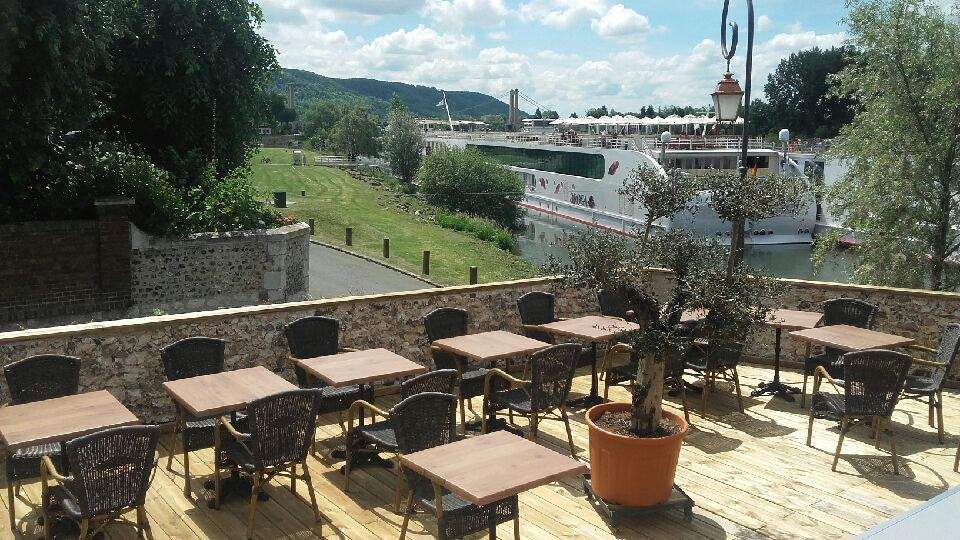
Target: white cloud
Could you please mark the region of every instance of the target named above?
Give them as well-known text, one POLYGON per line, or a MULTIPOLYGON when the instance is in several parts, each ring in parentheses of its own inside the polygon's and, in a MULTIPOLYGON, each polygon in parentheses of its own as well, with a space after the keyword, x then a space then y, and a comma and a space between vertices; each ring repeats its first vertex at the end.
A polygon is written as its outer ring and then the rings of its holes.
POLYGON ((532 0, 519 6, 519 12, 521 19, 526 22, 536 22, 549 27, 563 29, 578 23, 582 23, 601 16, 606 12, 606 5, 604 0, 532 0))
POLYGON ((413 12, 421 8, 424 4, 424 0, 352 0, 345 2, 342 0, 319 0, 319 5, 340 11, 347 12, 353 12, 372 15, 400 14, 413 12))
POLYGON ((503 0, 427 0, 422 13, 447 26, 462 28, 466 25, 473 27, 480 26, 491 26, 502 25, 509 11, 503 0))
POLYGON ((487 34, 487 38, 494 41, 506 41, 510 39, 510 37, 508 33, 504 31, 495 31, 487 34))
POLYGON ((602 17, 591 20, 591 27, 598 35, 606 37, 616 37, 633 36, 646 33, 652 29, 648 18, 621 4, 617 4, 610 7, 602 17))
POLYGON ((758 31, 765 31, 771 29, 773 26, 773 21, 768 15, 762 14, 764 15, 760 15, 756 22, 756 26, 758 31))
POLYGON ((790 33, 795 34, 803 32, 803 25, 799 21, 795 21, 795 22, 791 24, 786 27, 787 32, 790 33))

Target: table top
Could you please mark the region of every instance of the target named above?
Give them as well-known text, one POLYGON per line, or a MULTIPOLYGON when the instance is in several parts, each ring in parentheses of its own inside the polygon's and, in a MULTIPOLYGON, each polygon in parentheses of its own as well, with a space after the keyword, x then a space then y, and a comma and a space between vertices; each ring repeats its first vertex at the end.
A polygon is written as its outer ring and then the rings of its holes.
POLYGON ((178 403, 193 415, 199 417, 208 417, 243 410, 250 401, 284 391, 297 389, 296 386, 261 365, 253 368, 248 368, 164 382, 162 387, 178 403))
POLYGON ((478 361, 491 361, 510 357, 527 355, 549 346, 550 344, 505 331, 493 331, 435 340, 432 344, 442 349, 478 361))
POLYGON ((697 309, 689 310, 685 310, 681 315, 680 323, 684 324, 698 322, 704 319, 710 310, 702 308, 697 309))
POLYGON ((585 464, 528 440, 504 431, 497 431, 425 450, 401 457, 403 466, 434 480, 466 501, 479 505, 488 504, 564 477, 588 472, 585 464))
POLYGON ((379 380, 425 373, 427 368, 383 348, 355 351, 308 359, 299 359, 294 361, 308 372, 335 387, 369 383, 379 380))
POLYGON ((832 325, 793 331, 788 334, 797 339, 846 351, 854 351, 878 348, 894 348, 914 343, 915 339, 860 328, 847 325, 832 325))
POLYGON ((619 335, 641 329, 638 324, 612 317, 598 316, 587 316, 563 320, 541 325, 538 327, 549 333, 591 341, 607 341, 619 335))
POLYGON ((115 427, 139 424, 138 418, 106 390, 102 390, 0 408, 0 436, 10 450, 24 447, 63 441, 104 429, 115 427))
POLYGON ((767 325, 777 328, 791 330, 815 328, 823 318, 823 313, 819 312, 813 312, 784 309, 776 309, 771 314, 766 322, 767 325))

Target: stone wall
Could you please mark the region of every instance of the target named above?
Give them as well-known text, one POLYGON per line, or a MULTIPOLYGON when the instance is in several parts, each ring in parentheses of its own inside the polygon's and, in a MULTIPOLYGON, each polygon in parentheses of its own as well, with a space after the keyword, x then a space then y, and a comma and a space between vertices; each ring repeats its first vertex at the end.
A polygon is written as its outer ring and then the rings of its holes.
POLYGON ((294 225, 262 231, 245 231, 226 233, 205 233, 172 239, 152 237, 134 229, 131 257, 132 280, 131 287, 132 315, 147 315, 158 309, 168 313, 175 313, 265 303, 273 303, 305 299, 308 293, 309 226, 299 223, 294 225))
MULTIPOLYGON (((424 315, 436 307, 455 306, 469 310, 471 332, 500 329, 519 331, 516 298, 531 290, 551 290, 551 280, 541 279, 390 294, 247 307, 13 332, 0 334, 0 365, 35 354, 55 352, 82 357, 81 391, 108 389, 146 422, 170 421, 174 414, 169 399, 162 391, 163 376, 159 356, 159 348, 185 337, 203 335, 227 340, 226 369, 233 369, 261 365, 271 368, 283 367, 283 375, 293 381, 292 369, 285 365, 286 348, 281 329, 285 324, 303 316, 318 314, 334 317, 341 321, 341 344, 358 348, 384 347, 428 366, 428 347, 422 321, 424 315)), ((567 292, 559 298, 559 311, 567 316, 586 314, 596 308, 586 298, 567 292)), ((3 384, 0 400, 8 400, 7 389, 3 384)))

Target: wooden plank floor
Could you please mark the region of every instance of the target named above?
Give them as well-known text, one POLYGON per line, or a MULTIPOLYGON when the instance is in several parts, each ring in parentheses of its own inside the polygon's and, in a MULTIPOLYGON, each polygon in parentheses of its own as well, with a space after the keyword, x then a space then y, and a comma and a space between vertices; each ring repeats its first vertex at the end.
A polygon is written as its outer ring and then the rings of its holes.
MULTIPOLYGON (((816 420, 812 448, 805 446, 806 417, 796 404, 777 399, 745 397, 746 414, 738 413, 734 395, 722 389, 710 397, 710 416, 705 420, 699 416, 699 399, 690 399, 692 427, 681 452, 677 481, 696 502, 694 522, 686 524, 680 511, 625 520, 617 531, 610 528, 587 503, 578 479, 572 478, 520 495, 522 538, 829 538, 853 536, 960 483, 960 476, 952 471, 956 437, 951 434, 944 445, 937 444, 935 431, 927 425, 926 407, 914 401, 902 401, 894 417, 902 459, 900 476, 893 475, 885 438, 877 451, 865 428, 855 428, 847 438, 837 472, 829 471, 838 433, 834 424, 816 420)), ((182 463, 177 455, 171 472, 164 467, 170 442, 165 436, 160 462, 146 502, 152 528, 148 536, 156 539, 243 538, 246 502, 233 498, 218 511, 207 509, 202 475, 210 474, 211 451, 196 452, 191 462, 193 501, 182 496, 182 463)), ((323 538, 373 539, 398 537, 401 518, 392 512, 394 473, 379 468, 355 471, 350 493, 343 492, 339 464, 310 459, 320 507, 330 521, 322 526, 323 538)), ((257 538, 312 538, 322 529, 313 523, 309 506, 276 481, 267 489, 273 500, 258 506, 257 538)), ((42 537, 36 523, 39 482, 26 484, 15 504, 18 517, 18 534, 25 538, 42 537)), ((567 449, 561 423, 547 421, 542 424, 541 442, 563 453, 567 449)), ((960 394, 946 394, 944 415, 948 434, 960 432, 960 394)), ((742 366, 740 371, 745 393, 772 375, 768 368, 742 366)), ((421 513, 412 517, 409 538, 432 538, 435 521, 421 513)), ((572 414, 575 443, 586 458, 587 434, 582 411, 572 414)), ((332 416, 318 433, 328 447, 335 444, 339 429, 332 416)), ((134 528, 117 525, 106 528, 107 539, 134 538, 134 528)), ((584 374, 575 381, 575 391, 587 392, 590 378, 584 374)), ((13 537, 5 515, 0 522, 0 538, 13 537)), ((799 385, 801 377, 795 372, 784 373, 785 382, 799 385)), ((512 527, 509 523, 498 530, 501 538, 512 538, 512 527)), ((627 400, 626 390, 612 389, 611 399, 627 400)), ((298 482, 298 495, 308 497, 303 485, 298 482)), ((381 405, 389 405, 393 398, 383 398, 381 405)), ((672 400, 667 407, 677 410, 672 400)))

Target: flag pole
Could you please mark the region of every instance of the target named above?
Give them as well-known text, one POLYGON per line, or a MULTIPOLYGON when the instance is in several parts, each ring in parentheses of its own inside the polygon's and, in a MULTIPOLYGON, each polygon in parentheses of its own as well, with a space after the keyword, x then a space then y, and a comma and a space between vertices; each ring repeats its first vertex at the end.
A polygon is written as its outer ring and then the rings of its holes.
POLYGON ((454 130, 452 120, 449 109, 445 92, 441 90, 443 97, 443 102, 446 112, 450 129, 452 133, 454 130))

